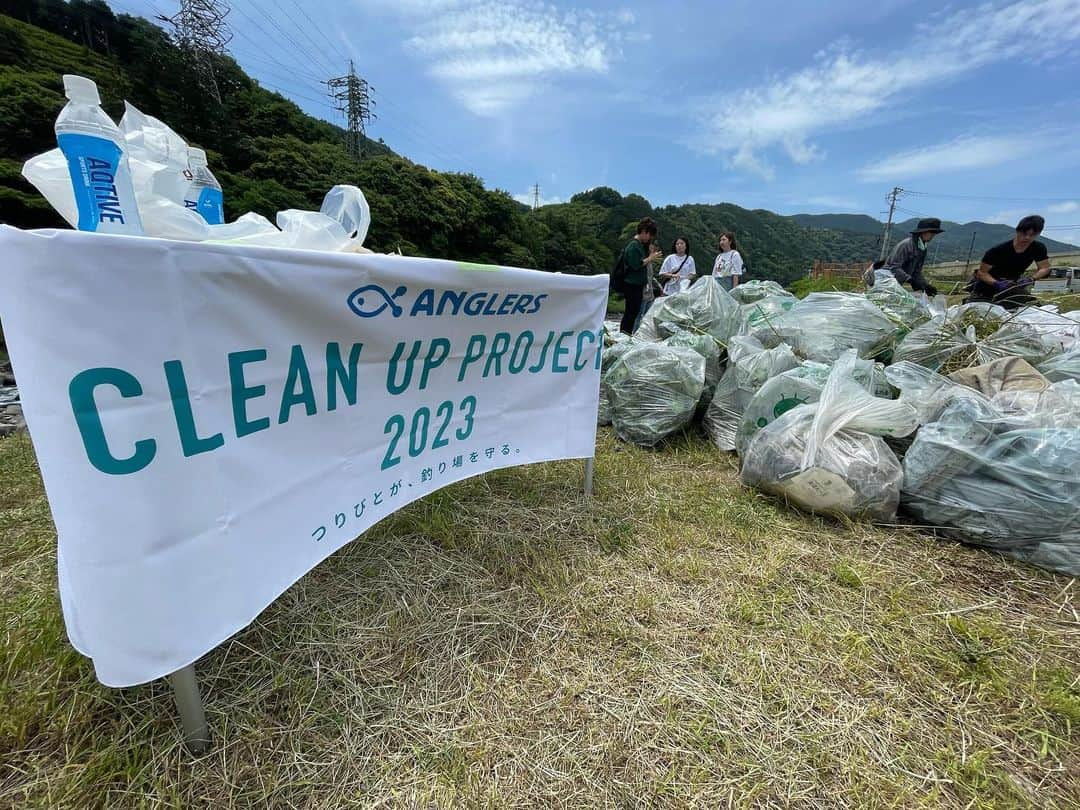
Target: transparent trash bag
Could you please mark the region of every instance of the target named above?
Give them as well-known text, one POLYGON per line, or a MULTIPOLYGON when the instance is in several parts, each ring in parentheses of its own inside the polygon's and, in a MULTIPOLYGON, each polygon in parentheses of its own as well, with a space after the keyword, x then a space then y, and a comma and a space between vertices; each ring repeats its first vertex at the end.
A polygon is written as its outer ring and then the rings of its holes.
POLYGON ((832 292, 811 294, 764 328, 757 329, 751 334, 767 346, 787 342, 801 358, 832 364, 847 350, 854 349, 862 359, 886 355, 893 349, 900 328, 862 294, 832 292))
MULTIPOLYGON (((771 378, 762 385, 749 402, 741 419, 735 436, 736 450, 740 456, 744 455, 754 435, 788 411, 800 405, 818 402, 831 370, 830 365, 805 361, 797 367, 783 372, 771 378)), ((853 367, 854 379, 868 391, 878 396, 891 397, 891 387, 885 377, 883 366, 870 360, 857 359, 853 367)))
POLYGON ((1080 391, 1075 382, 1067 381, 1038 394, 1014 392, 996 397, 993 403, 971 398, 954 399, 936 421, 921 428, 904 460, 903 505, 920 522, 940 527, 944 534, 966 542, 990 547, 1010 556, 1072 576, 1080 576, 1080 488, 1077 484, 1077 471, 1080 467, 1080 429, 1075 422, 1076 402, 1069 403, 1080 391))
POLYGON ((702 425, 707 435, 720 450, 731 451, 736 449, 736 433, 745 410, 756 393, 767 380, 799 365, 798 359, 786 343, 766 350, 759 341, 749 337, 739 336, 731 339, 727 367, 704 414, 702 425))
POLYGON ((1073 345, 1069 351, 1054 355, 1035 366, 1049 381, 1056 382, 1071 379, 1080 382, 1080 343, 1073 345))
POLYGON ((71 182, 66 158, 58 147, 26 160, 21 172, 26 180, 38 190, 46 200, 64 219, 73 229, 78 227, 78 210, 71 182))
POLYGON ((1080 340, 1080 310, 1068 313, 1061 313, 1056 305, 1046 305, 1039 307, 1027 307, 1020 310, 1011 317, 1014 322, 1028 325, 1039 335, 1048 355, 1052 355, 1070 351, 1080 340))
POLYGON ((932 315, 926 294, 914 295, 903 288, 890 272, 878 270, 875 275, 875 283, 866 293, 866 298, 876 305, 885 315, 906 333, 916 326, 930 320, 932 315))
POLYGON ((880 436, 906 437, 917 428, 914 408, 896 401, 873 397, 854 377, 856 355, 853 350, 844 354, 832 368, 818 403, 798 405, 758 432, 752 439, 743 458, 741 476, 744 483, 775 494, 808 511, 893 521, 899 501, 902 475, 901 464, 880 436))
POLYGON ((612 343, 607 342, 608 335, 605 323, 605 344, 602 355, 601 376, 599 395, 599 404, 597 421, 598 425, 610 425, 612 421, 612 408, 609 387, 607 383, 607 374, 616 361, 636 345, 638 341, 618 331, 616 326, 616 331, 612 336, 612 343))
POLYGON ((1014 320, 1007 310, 997 305, 979 302, 951 307, 944 315, 938 315, 914 329, 899 343, 894 354, 894 361, 911 361, 946 374, 961 369, 980 365, 1008 356, 1018 356, 1035 365, 1047 356, 1047 349, 1038 332, 1028 324, 1014 320))
POLYGON ((755 279, 741 283, 732 290, 730 294, 741 305, 753 303, 768 297, 789 297, 794 299, 794 295, 785 289, 776 281, 755 279))
POLYGON ((677 329, 709 335, 725 346, 737 331, 739 323, 739 307, 732 297, 709 276, 698 279, 688 290, 658 299, 642 319, 638 334, 645 340, 660 340, 675 334, 677 329))
POLYGON ((958 383, 927 368, 911 361, 900 361, 885 368, 885 374, 890 384, 899 391, 898 401, 909 405, 915 409, 919 424, 923 425, 937 420, 940 415, 951 402, 958 398, 973 399, 988 405, 989 400, 979 392, 958 383))
MULTIPOLYGON (((202 241, 211 237, 210 227, 198 213, 150 190, 155 173, 160 170, 160 165, 147 163, 130 157, 129 162, 140 218, 145 236, 186 241, 202 241)), ((23 175, 73 228, 77 228, 78 214, 66 159, 58 148, 32 158, 24 164, 23 175)))
POLYGON ((362 246, 368 232, 371 220, 370 208, 363 193, 358 187, 349 185, 335 185, 325 196, 320 209, 321 213, 341 224, 350 241, 344 249, 349 250, 362 246))
POLYGON ((702 333, 693 333, 681 328, 677 328, 673 335, 661 341, 664 345, 685 347, 693 349, 705 359, 705 387, 714 386, 720 381, 722 373, 721 357, 723 350, 721 346, 711 335, 702 333))
POLYGON ((762 342, 768 342, 772 336, 773 324, 777 322, 780 317, 794 308, 798 301, 795 297, 788 295, 774 295, 761 298, 751 303, 743 304, 740 308, 740 320, 739 335, 760 335, 766 339, 762 342))
POLYGON ((629 350, 615 361, 605 376, 615 432, 622 440, 645 446, 652 446, 690 423, 704 388, 705 359, 693 349, 648 342, 634 341, 629 350))

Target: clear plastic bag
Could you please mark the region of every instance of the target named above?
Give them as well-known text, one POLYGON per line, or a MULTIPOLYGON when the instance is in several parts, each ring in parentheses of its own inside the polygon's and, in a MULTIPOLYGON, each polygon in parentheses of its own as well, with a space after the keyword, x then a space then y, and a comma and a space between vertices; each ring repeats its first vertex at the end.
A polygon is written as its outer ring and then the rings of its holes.
POLYGON ((746 450, 741 473, 744 483, 778 495, 809 511, 892 521, 899 502, 902 477, 901 465, 880 436, 906 437, 917 428, 915 409, 900 402, 873 397, 854 377, 857 355, 850 350, 835 363, 817 403, 796 406, 757 433, 746 450))
POLYGON ((727 367, 705 412, 702 422, 705 432, 720 450, 731 451, 736 449, 736 433, 744 412, 756 393, 767 380, 800 364, 789 346, 785 343, 767 350, 756 340, 750 337, 738 336, 731 340, 727 367))
POLYGON ((1036 366, 1039 371, 1051 382, 1056 382, 1070 379, 1080 381, 1080 343, 1074 345, 1069 351, 1054 355, 1036 366))
POLYGON ((740 322, 739 335, 755 335, 759 334, 769 337, 773 324, 786 313, 793 309, 798 302, 794 296, 767 296, 750 303, 745 304, 740 307, 740 322))
POLYGON ((1018 356, 1035 365, 1047 356, 1047 349, 1038 332, 1028 324, 1016 321, 1008 311, 997 305, 985 303, 973 303, 951 307, 945 315, 939 315, 912 330, 898 345, 894 355, 894 361, 911 361, 945 374, 961 369, 980 365, 1008 356, 1018 356))
POLYGON ((786 342, 802 358, 819 362, 834 363, 847 349, 855 349, 861 358, 874 358, 888 354, 893 348, 899 329, 878 307, 861 294, 828 292, 813 293, 797 303, 791 310, 775 320, 766 327, 754 330, 751 334, 767 346, 786 342))
POLYGON ((38 190, 46 200, 64 219, 73 229, 78 227, 78 210, 68 168, 66 158, 60 149, 56 148, 33 157, 26 161, 22 169, 22 173, 26 180, 38 190))
POLYGON ((685 347, 690 348, 702 355, 705 360, 705 383, 706 387, 714 386, 720 381, 722 374, 721 356, 723 352, 721 345, 709 334, 699 333, 693 333, 681 328, 677 328, 674 334, 662 341, 664 345, 685 347))
POLYGON ((988 405, 990 400, 978 392, 911 361, 900 361, 885 368, 885 374, 890 384, 900 392, 898 401, 914 407, 920 426, 935 421, 945 409, 954 399, 961 398, 973 399, 988 405))
POLYGON ((1061 314, 1057 305, 1047 305, 1039 307, 1026 307, 1013 314, 1012 320, 1017 323, 1023 323, 1031 327, 1040 336, 1048 356, 1069 351, 1080 341, 1080 311, 1061 314))
POLYGON ((920 324, 930 320, 932 316, 926 295, 915 296, 904 289, 889 271, 876 270, 874 285, 866 292, 866 298, 876 305, 904 334, 920 324))
POLYGON ((320 209, 321 213, 341 224, 350 242, 342 249, 348 251, 361 247, 367 235, 371 220, 370 209, 365 196, 358 187, 349 185, 335 185, 325 196, 320 209))
POLYGON ((1075 414, 1076 403, 1068 404, 1080 390, 1072 381, 1056 384, 1043 393, 1015 392, 997 397, 993 404, 966 397, 950 403, 938 420, 921 428, 904 460, 903 505, 919 521, 941 527, 946 534, 1072 576, 1080 576, 1080 488, 1077 484, 1077 471, 1080 467, 1080 430, 1074 420, 1061 424, 1075 414))
POLYGON ((709 276, 698 279, 688 290, 658 299, 646 314, 638 330, 641 337, 645 339, 659 340, 674 335, 677 329, 706 334, 725 345, 739 328, 739 307, 732 297, 709 276))
POLYGON ((620 439, 644 446, 652 446, 690 423, 704 388, 705 359, 693 349, 635 340, 624 354, 615 361, 605 376, 611 408, 612 424, 620 439))
MULTIPOLYGON (((755 434, 787 412, 799 405, 817 403, 831 371, 830 365, 805 360, 800 366, 783 372, 767 380, 753 396, 746 408, 738 427, 735 439, 737 452, 743 456, 755 434)), ((891 397, 891 387, 886 379, 883 366, 870 360, 857 359, 853 368, 854 379, 868 391, 878 396, 891 397)))
POLYGON ((618 324, 614 333, 609 333, 605 323, 605 343, 602 355, 601 375, 597 424, 602 425, 610 425, 612 421, 612 409, 610 392, 607 382, 608 373, 617 360, 639 342, 618 331, 618 324))
POLYGON ((738 303, 744 305, 754 303, 768 297, 789 297, 794 299, 794 295, 786 290, 777 282, 770 280, 761 280, 755 279, 741 283, 732 290, 730 294, 738 303))

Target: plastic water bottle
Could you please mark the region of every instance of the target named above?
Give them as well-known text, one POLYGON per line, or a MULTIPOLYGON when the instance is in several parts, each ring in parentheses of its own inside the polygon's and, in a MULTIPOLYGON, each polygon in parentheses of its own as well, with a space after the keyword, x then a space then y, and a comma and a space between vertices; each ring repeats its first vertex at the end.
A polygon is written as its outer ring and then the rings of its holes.
POLYGON ((59 115, 55 127, 58 144, 66 159, 78 211, 78 230, 95 232, 138 235, 143 233, 126 156, 123 149, 124 139, 119 129, 101 107, 97 86, 92 80, 76 75, 63 75, 63 82, 68 102, 59 115))
POLYGON ((189 171, 191 175, 191 181, 184 199, 185 208, 196 210, 210 225, 224 224, 223 196, 222 188, 208 167, 205 151, 194 147, 188 147, 189 171))

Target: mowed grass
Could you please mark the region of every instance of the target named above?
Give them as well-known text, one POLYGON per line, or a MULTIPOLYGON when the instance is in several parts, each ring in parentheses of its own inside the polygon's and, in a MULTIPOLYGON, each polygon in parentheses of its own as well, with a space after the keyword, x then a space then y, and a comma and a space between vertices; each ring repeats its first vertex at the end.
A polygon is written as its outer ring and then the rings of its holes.
POLYGON ((503 471, 450 487, 389 518, 315 570, 198 667, 214 737, 212 753, 196 760, 187 754, 165 684, 111 691, 95 682, 91 665, 66 643, 56 591, 55 538, 28 438, 0 439, 0 612, 0 807, 494 807, 1075 807, 1080 805, 1080 638, 1075 581, 909 530, 836 523, 802 515, 738 485, 734 461, 691 434, 651 451, 620 444, 603 428, 599 441, 594 500, 581 498, 582 464, 560 463, 503 471))

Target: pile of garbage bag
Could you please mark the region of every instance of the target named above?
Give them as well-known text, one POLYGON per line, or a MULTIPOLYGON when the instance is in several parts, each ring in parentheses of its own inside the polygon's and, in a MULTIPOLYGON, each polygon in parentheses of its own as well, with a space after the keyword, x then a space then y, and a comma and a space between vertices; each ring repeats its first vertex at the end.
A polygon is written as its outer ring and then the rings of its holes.
POLYGON ((730 296, 710 278, 699 279, 687 292, 657 301, 634 338, 614 337, 606 341, 601 420, 612 419, 619 438, 649 446, 695 422, 717 448, 738 453, 742 481, 806 511, 891 522, 900 515, 968 543, 988 547, 1053 570, 1080 575, 1080 313, 1062 313, 1054 306, 1031 307, 1014 312, 986 303, 945 307, 943 301, 908 292, 890 277, 880 278, 867 293, 815 293, 799 301, 767 282, 743 284, 730 296))

